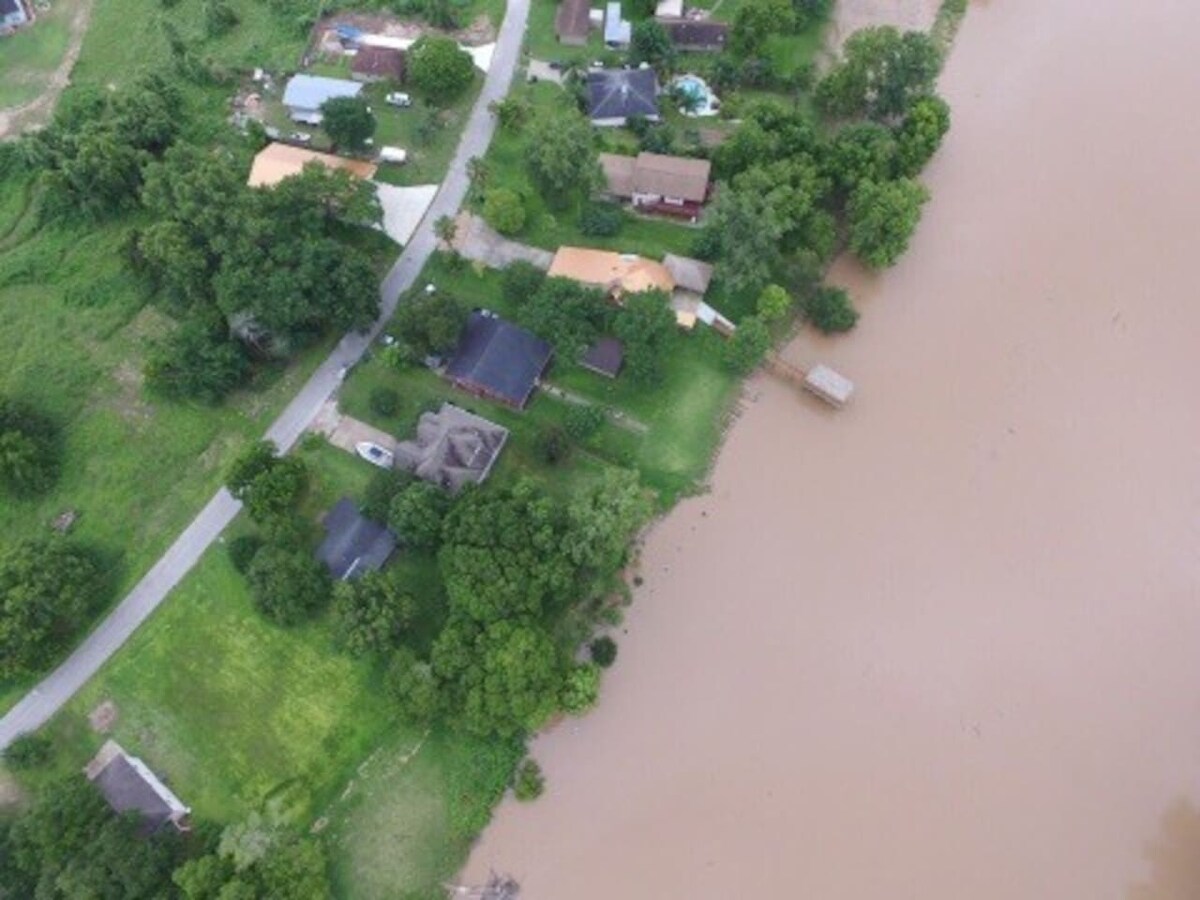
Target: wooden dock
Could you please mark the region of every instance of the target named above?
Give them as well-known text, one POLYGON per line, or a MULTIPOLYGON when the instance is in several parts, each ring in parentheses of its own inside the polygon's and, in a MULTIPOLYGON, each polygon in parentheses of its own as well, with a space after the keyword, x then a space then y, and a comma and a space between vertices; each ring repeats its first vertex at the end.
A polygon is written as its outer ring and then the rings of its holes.
POLYGON ((812 393, 831 405, 840 409, 849 401, 855 390, 854 383, 827 366, 819 364, 807 370, 785 360, 779 354, 771 354, 764 363, 768 371, 783 380, 796 385, 812 393))

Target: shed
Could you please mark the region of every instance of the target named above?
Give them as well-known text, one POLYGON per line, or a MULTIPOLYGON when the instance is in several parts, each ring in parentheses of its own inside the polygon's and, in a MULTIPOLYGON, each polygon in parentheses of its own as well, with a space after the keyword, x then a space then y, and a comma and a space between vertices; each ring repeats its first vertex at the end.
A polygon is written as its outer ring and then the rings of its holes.
POLYGON ((590 18, 590 0, 562 0, 558 7, 555 18, 555 31, 560 43, 570 46, 581 46, 586 45, 591 25, 590 18))
POLYGON ((678 18, 683 16, 684 12, 684 7, 683 0, 659 0, 656 6, 655 13, 655 18, 661 19, 668 18, 678 18))
POLYGON ((476 310, 469 315, 454 355, 445 370, 445 376, 458 387, 476 395, 487 397, 516 409, 522 409, 527 403, 543 372, 549 364, 553 351, 546 341, 488 311, 476 310))
POLYGON ((841 407, 851 399, 855 388, 853 382, 823 364, 818 364, 808 371, 803 383, 805 388, 830 404, 837 407, 841 407))
POLYGON ((326 535, 316 553, 317 557, 329 570, 333 578, 340 581, 353 580, 361 577, 368 572, 381 570, 396 549, 396 537, 385 527, 363 516, 350 498, 344 497, 326 514, 322 523, 326 535))
POLYGON ((652 121, 660 119, 657 102, 659 85, 656 73, 651 68, 639 69, 603 69, 589 71, 587 78, 589 115, 594 125, 620 127, 625 125, 629 118, 639 117, 652 121))
POLYGON ((585 368, 605 377, 614 378, 618 375, 623 365, 623 345, 621 341, 612 337, 601 337, 588 349, 580 360, 580 364, 585 368))
POLYGON ((85 768, 85 775, 99 790, 111 808, 119 814, 134 813, 142 819, 142 830, 146 833, 155 832, 168 823, 181 831, 189 830, 186 818, 190 810, 141 760, 128 754, 114 741, 108 740, 85 768))
POLYGON ((383 81, 403 82, 406 70, 406 58, 403 50, 392 47, 368 45, 360 48, 354 57, 351 67, 352 78, 357 81, 371 83, 383 81))
POLYGON ((611 48, 618 48, 628 46, 631 39, 632 23, 622 17, 621 2, 607 2, 604 25, 604 43, 611 48))
POLYGON ((302 74, 297 74, 290 79, 284 93, 283 102, 293 120, 318 126, 324 118, 319 109, 327 100, 344 97, 357 97, 363 89, 363 84, 354 81, 302 74))

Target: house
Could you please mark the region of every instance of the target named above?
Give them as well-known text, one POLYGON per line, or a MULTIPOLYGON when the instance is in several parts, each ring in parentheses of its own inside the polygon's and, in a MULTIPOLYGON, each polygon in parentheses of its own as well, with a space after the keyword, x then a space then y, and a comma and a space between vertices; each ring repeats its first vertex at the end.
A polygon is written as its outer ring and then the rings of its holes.
POLYGON ((562 0, 558 6, 555 18, 555 32, 560 43, 570 46, 581 46, 586 45, 591 25, 590 20, 590 0, 562 0))
POLYGON ((301 174, 305 166, 314 163, 322 165, 331 170, 344 170, 361 179, 370 179, 375 175, 377 168, 373 163, 346 158, 280 143, 270 143, 255 156, 247 182, 250 187, 271 187, 289 177, 301 174))
POLYGON ((653 211, 682 216, 693 220, 698 216, 708 196, 710 183, 711 163, 707 160, 681 157, 642 152, 635 157, 613 154, 600 154, 599 160, 606 179, 608 193, 621 199, 631 201, 633 205, 653 211))
POLYGON ((445 377, 459 388, 475 395, 487 397, 516 409, 524 408, 552 356, 552 348, 547 342, 488 311, 475 310, 469 316, 453 358, 445 369, 445 377))
POLYGON ((618 375, 623 364, 623 346, 620 340, 610 337, 600 337, 584 354, 580 360, 580 365, 599 375, 610 378, 614 378, 618 375))
POLYGON ((607 47, 615 49, 628 46, 631 39, 632 25, 630 21, 622 18, 621 3, 613 1, 606 4, 604 24, 604 41, 607 47))
POLYGON ((674 281, 676 293, 690 293, 700 300, 706 294, 713 276, 713 265, 702 261, 672 254, 666 254, 662 262, 674 281))
POLYGON ((715 52, 724 50, 728 44, 729 26, 725 23, 715 21, 680 18, 660 18, 659 20, 676 50, 699 52, 715 52))
POLYGON ((713 266, 703 261, 667 253, 662 262, 676 284, 672 293, 671 305, 676 314, 677 323, 683 328, 691 330, 698 321, 710 326, 724 336, 730 336, 736 328, 733 322, 703 300, 713 277, 713 266))
POLYGON ((403 50, 393 47, 367 45, 360 47, 354 56, 351 66, 351 78, 359 82, 374 83, 384 81, 403 82, 406 71, 406 58, 403 50))
POLYGON ((0 30, 13 29, 25 24, 31 20, 31 16, 21 0, 0 0, 0 30))
POLYGON ((295 121, 319 126, 324 118, 319 108, 330 99, 346 97, 358 97, 363 89, 363 84, 355 81, 302 74, 297 74, 290 79, 284 92, 283 103, 288 109, 290 117, 295 121))
POLYGON ((600 288, 618 303, 623 295, 656 289, 669 293, 674 289, 674 282, 669 273, 661 263, 634 255, 585 248, 563 246, 555 254, 548 272, 548 277, 560 277, 600 288))
POLYGON ((350 498, 341 498, 325 516, 322 523, 326 535, 316 552, 318 559, 325 564, 334 579, 340 581, 355 580, 368 572, 381 570, 396 549, 396 538, 386 527, 364 517, 350 498))
POLYGON ((658 79, 653 69, 647 68, 631 69, 607 69, 593 70, 588 73, 587 88, 589 115, 594 125, 620 127, 625 125, 630 118, 642 118, 652 121, 659 120, 657 100, 659 89, 658 79))
POLYGON ((453 493, 468 484, 482 483, 488 476, 507 440, 509 433, 507 429, 449 403, 443 403, 439 411, 423 413, 419 418, 416 438, 398 443, 395 452, 396 466, 453 493))
POLYGON ((186 819, 191 810, 139 759, 128 754, 114 741, 108 739, 84 770, 86 777, 96 786, 112 809, 119 814, 136 814, 141 818, 143 832, 149 834, 157 831, 168 823, 180 831, 190 830, 186 819))

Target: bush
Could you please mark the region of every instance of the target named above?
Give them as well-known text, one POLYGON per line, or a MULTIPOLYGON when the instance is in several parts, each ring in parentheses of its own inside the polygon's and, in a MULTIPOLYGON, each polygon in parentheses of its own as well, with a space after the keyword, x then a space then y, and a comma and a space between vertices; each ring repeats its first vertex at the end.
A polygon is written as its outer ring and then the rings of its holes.
POLYGON ((567 675, 561 695, 561 704, 563 709, 572 715, 581 715, 594 707, 598 700, 600 680, 600 669, 598 665, 587 664, 574 667, 567 675))
POLYGON ((266 618, 280 625, 293 625, 309 617, 326 604, 330 596, 331 584, 329 574, 322 564, 315 559, 307 548, 297 549, 269 545, 261 548, 250 565, 247 575, 254 603, 266 618))
POLYGON ((762 361, 770 347, 770 334, 766 324, 760 316, 751 316, 741 322, 734 333, 726 342, 723 348, 724 361, 729 368, 740 374, 747 374, 757 367, 762 361))
POLYGON ((18 771, 25 771, 37 768, 45 764, 50 759, 51 743, 49 737, 39 733, 27 733, 16 738, 3 753, 4 762, 12 769, 18 771))
POLYGON ((423 724, 432 720, 438 714, 440 703, 439 686, 430 664, 420 659, 408 648, 401 648, 394 654, 385 676, 385 691, 397 705, 401 714, 409 721, 423 724))
POLYGON ((538 451, 543 460, 550 465, 556 465, 565 460, 570 453, 570 442, 564 430, 556 426, 551 426, 542 430, 538 436, 538 451))
POLYGON ((28 496, 44 492, 50 488, 59 477, 59 431, 56 425, 31 407, 19 402, 0 397, 0 489, 16 496, 28 496))
POLYGON ((821 287, 809 298, 805 305, 805 311, 808 318, 817 329, 826 334, 844 332, 853 328, 857 321, 859 314, 854 308, 845 290, 832 287, 821 287))
POLYGON ((593 640, 588 647, 592 661, 601 668, 608 668, 615 662, 618 650, 615 640, 608 636, 602 636, 593 640))
POLYGON ((522 802, 530 802, 541 796, 545 787, 545 779, 541 769, 537 762, 530 758, 526 758, 518 766, 513 779, 513 789, 515 798, 522 802))
POLYGON ((523 260, 519 260, 510 264, 502 270, 502 295, 507 302, 514 305, 520 305, 536 295, 543 285, 546 279, 545 272, 531 263, 523 260))
POLYGON ((227 545, 227 553, 231 563, 238 572, 245 575, 263 543, 262 539, 256 534, 245 534, 233 538, 227 545))
POLYGON ((602 426, 606 417, 604 410, 600 406, 581 404, 568 407, 564 420, 565 432, 574 440, 580 442, 585 441, 597 432, 602 426))
POLYGON ((382 469, 376 468, 364 491, 362 507, 363 516, 381 523, 387 520, 393 499, 406 487, 413 482, 413 478, 410 474, 397 469, 382 469))
POLYGON ((486 222, 502 235, 511 236, 520 232, 525 224, 526 215, 521 199, 514 191, 504 188, 497 188, 488 192, 483 209, 483 216, 486 222))
POLYGON ((615 204, 603 202, 589 202, 583 208, 579 222, 579 226, 583 234, 594 237, 609 237, 616 236, 622 229, 625 219, 624 211, 615 204))
POLYGON ((400 396, 394 389, 383 387, 375 387, 369 394, 368 403, 370 410, 377 416, 388 418, 395 415, 399 408, 400 402, 400 396))
POLYGON ((418 481, 404 488, 393 498, 387 519, 390 527, 405 546, 417 551, 431 553, 435 552, 441 543, 443 521, 450 508, 450 497, 435 485, 422 481, 418 481))

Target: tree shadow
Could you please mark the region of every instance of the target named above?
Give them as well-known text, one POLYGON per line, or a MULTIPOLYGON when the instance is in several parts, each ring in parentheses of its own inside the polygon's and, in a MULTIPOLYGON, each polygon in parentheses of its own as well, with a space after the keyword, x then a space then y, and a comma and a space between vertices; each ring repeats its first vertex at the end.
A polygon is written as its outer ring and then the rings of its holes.
POLYGON ((1145 845, 1144 854, 1150 868, 1149 878, 1133 885, 1126 891, 1126 900, 1197 900, 1200 896, 1200 811, 1187 799, 1179 799, 1161 817, 1158 833, 1145 845))

